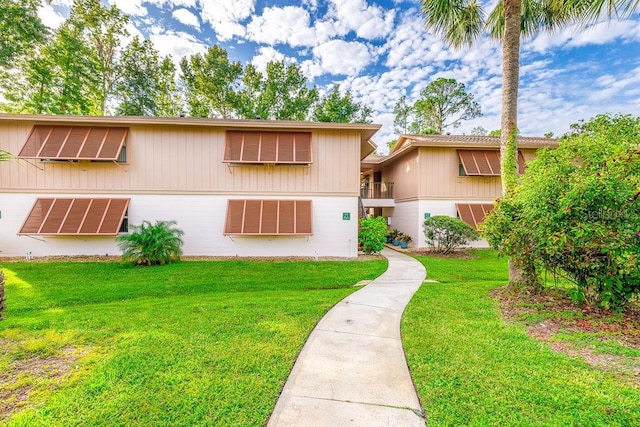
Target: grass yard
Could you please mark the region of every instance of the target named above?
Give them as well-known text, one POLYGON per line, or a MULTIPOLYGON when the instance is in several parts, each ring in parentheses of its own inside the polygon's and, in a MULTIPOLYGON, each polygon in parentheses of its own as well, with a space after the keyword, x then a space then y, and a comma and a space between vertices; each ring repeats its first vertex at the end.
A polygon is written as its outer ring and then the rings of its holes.
POLYGON ((11 426, 102 426, 125 425, 148 426, 176 425, 191 426, 261 426, 270 414, 296 357, 310 331, 329 308, 356 289, 350 286, 362 279, 372 279, 387 269, 385 259, 353 262, 332 261, 310 262, 206 261, 177 263, 161 267, 137 268, 116 263, 25 263, 5 264, 7 303, 6 320, 0 322, 0 424, 11 426))
POLYGON ((638 379, 592 367, 581 358, 554 352, 547 343, 542 343, 528 336, 525 323, 507 322, 501 318, 498 303, 490 295, 490 291, 505 284, 508 278, 506 258, 498 259, 493 251, 472 251, 477 257, 469 259, 417 257, 427 268, 429 277, 441 283, 425 283, 411 301, 404 314, 402 325, 403 336, 408 362, 430 426, 640 426, 640 387, 638 379))

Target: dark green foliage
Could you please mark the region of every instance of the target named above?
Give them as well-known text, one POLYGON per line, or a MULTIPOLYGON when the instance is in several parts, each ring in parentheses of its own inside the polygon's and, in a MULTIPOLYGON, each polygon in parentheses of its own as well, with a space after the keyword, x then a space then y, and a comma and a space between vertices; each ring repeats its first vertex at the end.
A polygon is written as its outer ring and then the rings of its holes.
POLYGON ((384 244, 386 241, 386 237, 388 233, 387 228, 387 223, 385 217, 370 217, 360 220, 360 230, 358 236, 359 243, 364 253, 371 254, 379 252, 384 248, 384 244))
POLYGON ((119 246, 123 251, 122 257, 124 261, 131 261, 137 265, 164 265, 174 260, 178 260, 182 252, 181 248, 183 244, 182 237, 184 232, 177 228, 173 227, 177 223, 174 221, 158 221, 154 224, 144 220, 140 226, 131 225, 131 233, 118 236, 117 240, 119 246))
POLYGON ((439 253, 448 254, 465 245, 470 241, 477 240, 479 236, 475 229, 460 219, 447 216, 434 216, 425 220, 423 226, 427 244, 431 247, 434 252, 439 253))
POLYGON ((238 96, 237 92, 242 74, 242 66, 239 61, 233 62, 229 61, 227 51, 221 47, 214 44, 205 54, 196 54, 188 58, 183 58, 180 64, 182 82, 190 115, 194 117, 222 118, 228 119, 233 117, 238 105, 238 96))
POLYGON ((37 14, 40 1, 34 0, 0 0, 0 48, 0 67, 8 66, 17 57, 31 50, 35 45, 43 40, 46 34, 46 28, 41 21, 37 14))
POLYGON ((165 115, 161 104, 165 102, 170 95, 165 89, 176 85, 174 79, 175 66, 171 65, 169 69, 170 73, 163 73, 163 66, 168 65, 161 60, 157 51, 150 40, 141 40, 137 35, 123 51, 120 61, 120 78, 116 84, 116 92, 120 102, 115 114, 130 116, 154 116, 165 115))
POLYGON ((314 84, 311 88, 307 79, 298 65, 294 64, 287 65, 284 61, 270 61, 266 67, 265 74, 258 71, 253 65, 249 64, 245 67, 242 79, 242 89, 238 94, 239 101, 237 111, 237 115, 242 118, 251 119, 259 118, 273 120, 306 120, 309 115, 311 108, 318 99, 318 91, 314 84))
POLYGON ((347 123, 371 123, 371 117, 372 109, 354 100, 350 91, 348 91, 343 95, 340 94, 340 85, 334 85, 331 91, 327 94, 315 105, 312 116, 312 120, 320 122, 347 123))
POLYGON ((533 272, 538 266, 564 275, 577 285, 576 298, 594 300, 605 308, 618 308, 640 291, 640 155, 640 119, 627 116, 598 116, 588 122, 573 126, 573 135, 562 140, 559 148, 542 150, 528 168, 519 187, 507 197, 499 201, 496 208, 484 222, 485 233, 491 244, 533 272))
POLYGON ((402 96, 395 106, 393 111, 395 116, 394 125, 396 132, 403 133, 409 132, 415 134, 442 134, 446 128, 458 128, 463 120, 473 119, 482 115, 480 105, 474 101, 474 95, 466 92, 465 84, 457 82, 455 79, 439 78, 429 83, 421 92, 419 98, 411 107, 406 101, 406 97, 402 96))

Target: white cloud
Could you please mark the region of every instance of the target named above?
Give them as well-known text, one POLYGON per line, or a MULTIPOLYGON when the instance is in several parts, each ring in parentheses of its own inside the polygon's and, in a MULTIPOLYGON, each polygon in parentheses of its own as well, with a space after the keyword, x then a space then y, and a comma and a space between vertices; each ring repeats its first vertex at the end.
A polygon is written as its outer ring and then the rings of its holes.
POLYGON ((128 15, 135 16, 146 16, 148 13, 147 9, 142 5, 143 0, 109 0, 109 3, 115 5, 124 13, 128 15))
MULTIPOLYGON (((144 0, 145 3, 152 4, 158 7, 163 7, 167 6, 171 8, 178 7, 187 7, 194 8, 198 2, 195 0, 144 0)), ((205 1, 207 0, 202 0, 205 1)))
POLYGON ((287 58, 280 52, 271 47, 262 47, 258 50, 258 54, 251 59, 251 63, 262 73, 266 73, 267 68, 267 64, 272 61, 285 61, 285 63, 291 63, 295 62, 295 58, 287 58))
POLYGON ((532 50, 538 53, 545 53, 555 48, 579 47, 590 45, 602 45, 614 42, 619 39, 627 42, 640 40, 640 27, 637 20, 616 20, 600 22, 583 29, 576 25, 567 27, 556 33, 541 33, 523 45, 524 50, 532 50))
POLYGON ((395 15, 394 9, 385 10, 377 6, 371 6, 367 4, 366 0, 330 0, 328 17, 336 19, 336 27, 342 36, 352 31, 359 37, 368 40, 380 39, 388 35, 393 28, 395 15))
POLYGON ((588 95, 589 101, 597 103, 605 102, 610 99, 621 98, 626 96, 630 96, 630 93, 637 93, 640 82, 640 67, 635 68, 637 69, 632 70, 624 76, 603 75, 594 81, 594 86, 588 95))
POLYGON ((271 47, 260 47, 257 55, 252 58, 251 62, 260 72, 265 73, 267 64, 271 61, 280 61, 285 60, 285 55, 275 49, 271 47))
POLYGON ((73 0, 53 0, 49 3, 52 5, 65 7, 69 7, 70 8, 73 4, 73 0))
POLYGON ((272 45, 279 44, 287 44, 294 47, 303 46, 312 46, 323 40, 319 40, 315 32, 310 26, 310 16, 307 10, 294 6, 287 6, 283 7, 269 7, 265 8, 261 16, 254 16, 252 20, 247 26, 247 38, 253 41, 272 45))
POLYGON ((186 56, 205 52, 207 49, 207 45, 194 37, 193 35, 182 32, 168 32, 160 34, 154 34, 150 36, 150 40, 153 42, 155 47, 162 56, 171 55, 177 63, 182 58, 186 56))
POLYGON ((428 33, 424 26, 423 19, 418 13, 414 12, 404 15, 385 44, 385 48, 388 53, 386 63, 387 67, 412 67, 433 62, 442 62, 459 59, 472 50, 465 51, 461 50, 457 51, 449 49, 441 40, 428 33))
POLYGON ((203 21, 208 22, 215 31, 219 40, 224 41, 228 40, 235 36, 244 36, 245 32, 245 27, 239 23, 254 14, 255 0, 200 0, 201 12, 201 17, 203 21))
POLYGON ((200 23, 198 17, 188 10, 183 8, 172 11, 172 15, 174 19, 183 24, 194 28, 200 31, 200 23))
POLYGON ((301 3, 311 10, 314 11, 316 11, 318 7, 318 0, 302 0, 301 3))
POLYGON ((37 13, 43 24, 50 28, 57 29, 65 21, 65 17, 55 11, 54 9, 50 4, 44 3, 38 9, 37 13))
POLYGON ((372 62, 373 59, 368 47, 364 44, 359 42, 349 42, 342 40, 331 40, 313 48, 313 52, 314 60, 303 61, 302 66, 306 75, 311 77, 311 78, 325 74, 342 75, 356 75, 372 62))

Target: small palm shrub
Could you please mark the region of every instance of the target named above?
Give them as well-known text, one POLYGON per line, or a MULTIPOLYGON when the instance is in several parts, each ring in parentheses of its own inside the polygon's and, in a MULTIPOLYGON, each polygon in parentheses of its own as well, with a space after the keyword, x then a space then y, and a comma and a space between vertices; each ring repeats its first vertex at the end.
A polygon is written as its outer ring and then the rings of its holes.
POLYGON ((447 216, 434 216, 424 220, 424 234, 426 238, 426 242, 434 252, 439 253, 448 254, 465 245, 470 241, 476 240, 480 237, 475 229, 460 219, 447 216))
POLYGON ((181 229, 175 228, 176 221, 158 221, 154 224, 148 221, 143 221, 140 226, 130 225, 131 232, 117 237, 117 241, 120 248, 123 252, 122 257, 123 261, 130 261, 137 265, 163 265, 180 258, 183 242, 182 237, 184 233, 181 229))
POLYGON ((365 254, 371 254, 379 252, 383 249, 387 234, 387 223, 385 217, 377 217, 375 218, 372 217, 360 220, 360 230, 358 234, 358 240, 361 247, 365 254))

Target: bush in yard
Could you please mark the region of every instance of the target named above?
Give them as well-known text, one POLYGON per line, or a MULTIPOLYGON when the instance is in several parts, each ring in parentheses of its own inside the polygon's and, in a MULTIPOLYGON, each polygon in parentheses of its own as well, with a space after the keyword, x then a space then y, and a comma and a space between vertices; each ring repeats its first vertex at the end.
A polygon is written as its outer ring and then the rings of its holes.
POLYGON ((620 308, 634 295, 640 293, 640 117, 600 115, 587 122, 572 126, 573 133, 561 140, 559 148, 540 150, 535 160, 531 162, 516 191, 497 203, 496 209, 484 220, 485 234, 491 244, 504 254, 513 257, 526 265, 541 267, 565 276, 577 285, 573 295, 579 300, 591 300, 608 309, 620 308))
POLYGON ((131 261, 137 265, 163 265, 180 258, 183 242, 182 237, 184 233, 181 229, 175 228, 176 221, 158 221, 154 224, 148 221, 144 221, 138 226, 132 225, 130 233, 118 236, 117 241, 119 246, 123 251, 122 257, 124 261, 131 261))
POLYGON ((434 216, 425 220, 423 226, 426 242, 431 248, 436 253, 448 254, 465 245, 470 241, 477 240, 479 236, 475 229, 460 219, 447 216, 434 216))
POLYGON ((358 238, 359 244, 362 248, 363 252, 367 254, 379 253, 384 248, 384 244, 386 241, 386 237, 388 233, 387 228, 387 220, 383 217, 367 218, 360 219, 360 230, 358 234, 358 238))

